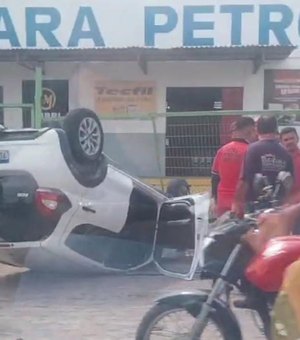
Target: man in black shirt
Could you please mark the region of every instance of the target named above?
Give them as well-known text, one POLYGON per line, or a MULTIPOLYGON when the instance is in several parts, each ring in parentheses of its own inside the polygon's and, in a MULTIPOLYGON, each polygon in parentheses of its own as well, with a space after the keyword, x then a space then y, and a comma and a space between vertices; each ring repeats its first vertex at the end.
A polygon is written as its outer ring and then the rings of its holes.
POLYGON ((257 132, 260 140, 250 145, 245 156, 244 163, 239 183, 237 187, 235 198, 232 209, 235 214, 239 217, 243 217, 246 203, 256 200, 255 194, 253 188, 253 182, 255 174, 259 173, 266 176, 270 185, 274 185, 277 177, 280 171, 289 171, 293 176, 293 162, 291 157, 289 154, 279 142, 278 137, 278 129, 276 117, 272 116, 261 116, 257 122, 257 132))

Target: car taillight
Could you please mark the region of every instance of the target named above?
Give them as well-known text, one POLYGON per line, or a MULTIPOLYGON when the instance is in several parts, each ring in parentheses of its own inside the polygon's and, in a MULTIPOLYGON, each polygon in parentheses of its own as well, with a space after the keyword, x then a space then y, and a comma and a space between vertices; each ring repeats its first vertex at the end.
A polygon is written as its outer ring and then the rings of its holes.
POLYGON ((36 206, 38 211, 42 216, 52 218, 58 218, 71 207, 71 203, 65 194, 59 190, 51 189, 45 189, 41 188, 36 190, 36 198, 35 196, 36 206))

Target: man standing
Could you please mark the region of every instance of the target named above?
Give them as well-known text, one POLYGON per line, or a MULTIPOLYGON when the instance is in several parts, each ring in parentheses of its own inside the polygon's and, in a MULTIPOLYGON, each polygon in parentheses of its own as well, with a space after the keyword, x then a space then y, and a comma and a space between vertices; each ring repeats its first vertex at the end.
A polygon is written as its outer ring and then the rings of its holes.
POLYGON ((281 130, 280 135, 280 139, 283 146, 284 146, 291 156, 293 160, 294 172, 294 191, 300 191, 300 150, 298 146, 299 138, 297 131, 294 127, 286 127, 281 130))
MULTIPOLYGON (((282 144, 290 154, 293 160, 294 172, 294 185, 290 195, 289 196, 286 203, 290 203, 292 204, 300 201, 300 150, 298 146, 299 138, 297 131, 294 127, 286 127, 281 130, 280 135, 280 139, 282 144)), ((294 227, 294 234, 300 235, 300 223, 298 222, 294 227)))
POLYGON ((255 128, 255 123, 253 119, 249 117, 241 117, 232 124, 232 141, 220 148, 215 156, 212 168, 212 195, 216 208, 215 212, 217 216, 220 216, 227 211, 230 211, 232 205, 244 158, 249 143, 254 141, 256 137, 255 128))
POLYGON ((253 189, 253 182, 256 172, 266 176, 270 185, 275 185, 277 177, 280 171, 289 171, 293 176, 293 162, 291 157, 282 145, 278 142, 278 129, 276 116, 261 116, 257 122, 257 131, 259 140, 251 145, 248 149, 246 153, 240 180, 237 189, 232 210, 238 217, 242 218, 245 210, 246 203, 255 201, 257 198, 253 189))

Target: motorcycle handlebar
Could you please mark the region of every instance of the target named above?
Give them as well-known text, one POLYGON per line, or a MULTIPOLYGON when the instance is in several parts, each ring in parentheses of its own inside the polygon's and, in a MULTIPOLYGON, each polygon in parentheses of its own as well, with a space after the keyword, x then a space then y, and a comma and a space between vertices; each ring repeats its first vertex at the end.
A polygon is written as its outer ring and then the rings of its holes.
POLYGON ((257 210, 252 213, 248 214, 242 219, 233 218, 237 222, 236 227, 236 234, 240 236, 241 237, 245 234, 252 229, 258 229, 258 225, 257 220, 259 216, 260 215, 264 213, 272 213, 280 209, 279 207, 275 208, 257 210))

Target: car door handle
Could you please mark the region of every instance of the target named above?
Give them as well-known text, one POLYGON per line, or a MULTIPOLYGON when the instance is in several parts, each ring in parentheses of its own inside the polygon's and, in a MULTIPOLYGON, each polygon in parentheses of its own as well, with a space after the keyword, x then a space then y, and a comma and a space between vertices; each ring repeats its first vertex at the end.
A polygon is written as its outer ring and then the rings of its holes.
POLYGON ((94 209, 89 205, 83 205, 82 208, 82 210, 88 212, 92 213, 96 213, 96 210, 94 209))

